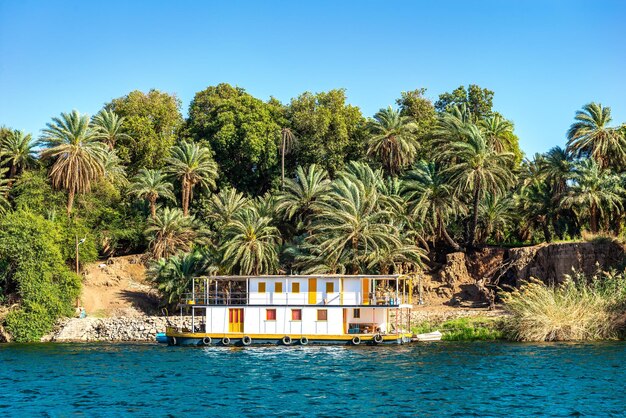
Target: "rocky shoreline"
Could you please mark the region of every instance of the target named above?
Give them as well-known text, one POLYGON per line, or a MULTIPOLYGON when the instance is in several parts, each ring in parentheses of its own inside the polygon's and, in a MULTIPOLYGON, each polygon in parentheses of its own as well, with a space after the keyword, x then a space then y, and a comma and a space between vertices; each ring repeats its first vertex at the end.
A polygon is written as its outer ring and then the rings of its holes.
MULTIPOLYGON (((123 317, 125 316, 100 318, 93 317, 79 318, 66 318, 59 321, 53 331, 41 339, 42 342, 155 342, 157 332, 164 332, 168 323, 168 318, 161 316, 146 316, 141 316, 123 317)), ((439 323, 452 319, 482 316, 496 317, 506 315, 502 310, 489 311, 482 309, 472 309, 436 310, 431 311, 427 309, 415 307, 411 315, 411 324, 416 325, 422 322, 439 323)), ((181 323, 181 317, 169 317, 170 324, 179 327, 191 328, 191 316, 184 316, 181 323)), ((407 318, 402 316, 399 320, 401 324, 406 324, 407 318)), ((393 321, 396 318, 389 318, 393 321)))
MULTIPOLYGON (((66 318, 61 320, 52 332, 42 338, 41 342, 155 342, 157 332, 164 332, 168 323, 168 318, 161 316, 142 316, 138 317, 116 317, 98 318, 94 317, 78 318, 66 318)), ((181 326, 181 317, 170 317, 169 320, 172 325, 181 326)), ((182 326, 191 328, 191 317, 183 317, 182 326)))

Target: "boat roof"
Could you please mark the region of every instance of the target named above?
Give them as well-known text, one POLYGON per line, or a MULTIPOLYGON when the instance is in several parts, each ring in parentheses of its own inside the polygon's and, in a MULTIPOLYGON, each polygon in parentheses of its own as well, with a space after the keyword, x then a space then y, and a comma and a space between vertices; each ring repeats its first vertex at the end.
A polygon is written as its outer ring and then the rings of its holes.
POLYGON ((402 276, 397 274, 385 275, 357 275, 335 274, 314 274, 312 275, 230 275, 204 276, 196 277, 196 279, 204 279, 226 281, 232 281, 252 279, 297 279, 320 278, 348 278, 371 279, 391 279, 395 280, 402 276))

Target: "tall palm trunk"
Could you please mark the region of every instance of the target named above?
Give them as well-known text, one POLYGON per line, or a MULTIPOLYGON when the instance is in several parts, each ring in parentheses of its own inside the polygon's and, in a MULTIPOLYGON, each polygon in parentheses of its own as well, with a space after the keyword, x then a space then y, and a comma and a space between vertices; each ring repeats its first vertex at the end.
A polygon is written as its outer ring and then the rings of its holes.
POLYGON ((69 190, 68 195, 67 207, 67 211, 68 219, 71 215, 71 214, 74 202, 75 194, 75 187, 76 186, 72 185, 69 190))
POLYGON ((459 244, 455 242, 453 238, 449 235, 445 226, 442 219, 439 216, 439 226, 441 234, 449 245, 457 252, 462 250, 459 244))
POLYGON ((480 197, 480 189, 481 185, 480 182, 480 178, 478 178, 475 188, 474 192, 473 201, 473 211, 471 225, 470 229, 469 246, 474 248, 476 240, 476 234, 478 219, 478 212, 480 197))
POLYGON ((150 210, 152 219, 156 219, 156 204, 157 196, 155 195, 153 195, 149 197, 150 206, 150 210))
POLYGON ((189 183, 185 178, 182 183, 182 200, 183 212, 184 216, 188 216, 189 200, 189 187, 190 187, 189 183))
POLYGON ((286 142, 284 136, 282 140, 281 151, 281 190, 285 189, 284 188, 284 181, 285 161, 285 150, 286 142))
POLYGON ((591 232, 595 234, 596 233, 598 232, 598 210, 596 205, 595 203, 591 205, 590 214, 590 222, 591 232))

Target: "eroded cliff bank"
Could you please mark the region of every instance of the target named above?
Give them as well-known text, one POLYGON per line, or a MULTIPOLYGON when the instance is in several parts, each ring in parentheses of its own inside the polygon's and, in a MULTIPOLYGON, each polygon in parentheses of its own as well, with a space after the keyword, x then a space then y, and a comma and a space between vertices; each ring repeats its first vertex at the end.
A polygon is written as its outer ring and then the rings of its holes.
POLYGON ((496 297, 498 288, 517 287, 525 280, 535 278, 550 284, 562 283, 567 275, 571 275, 575 272, 582 272, 586 275, 592 275, 599 269, 605 270, 618 266, 623 263, 626 253, 623 245, 615 241, 604 240, 595 242, 555 243, 515 248, 487 247, 468 254, 460 252, 447 254, 444 263, 434 265, 430 273, 426 275, 423 285, 423 298, 427 303, 434 304, 440 303, 451 305, 479 306, 489 302, 489 297, 496 297))

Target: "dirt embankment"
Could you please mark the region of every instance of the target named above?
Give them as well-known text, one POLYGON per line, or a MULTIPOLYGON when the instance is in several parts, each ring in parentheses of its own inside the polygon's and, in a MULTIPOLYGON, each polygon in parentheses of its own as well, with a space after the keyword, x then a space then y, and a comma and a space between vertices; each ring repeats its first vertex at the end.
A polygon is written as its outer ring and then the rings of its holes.
POLYGON ((103 317, 115 316, 134 317, 149 314, 157 314, 159 301, 158 293, 146 279, 146 268, 139 255, 130 255, 132 256, 117 257, 104 261, 87 265, 83 273, 84 278, 80 300, 88 316, 103 317))
POLYGON ((575 271, 581 271, 588 275, 592 275, 599 269, 605 270, 622 263, 626 255, 625 249, 620 243, 608 241, 597 242, 557 243, 515 248, 488 247, 469 254, 459 252, 447 254, 445 263, 435 266, 423 281, 423 298, 429 305, 474 306, 484 306, 488 301, 486 295, 500 287, 517 287, 525 280, 535 278, 550 284, 561 283, 575 271))

